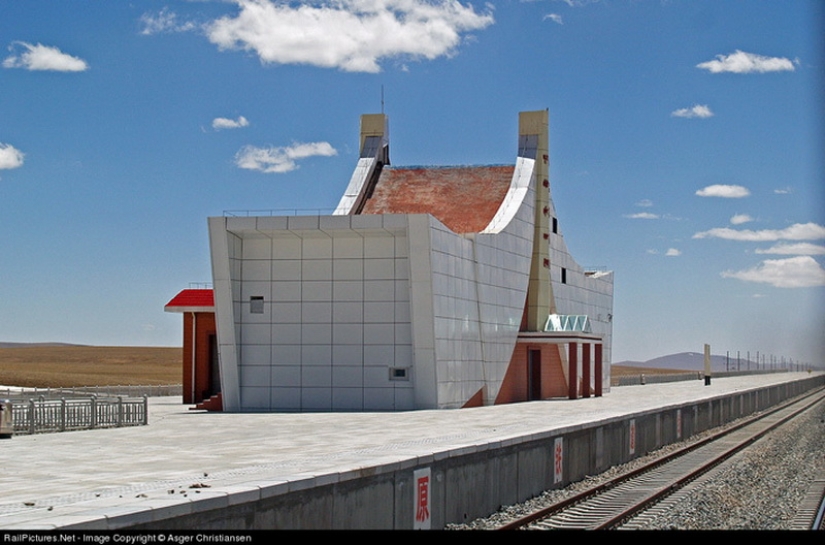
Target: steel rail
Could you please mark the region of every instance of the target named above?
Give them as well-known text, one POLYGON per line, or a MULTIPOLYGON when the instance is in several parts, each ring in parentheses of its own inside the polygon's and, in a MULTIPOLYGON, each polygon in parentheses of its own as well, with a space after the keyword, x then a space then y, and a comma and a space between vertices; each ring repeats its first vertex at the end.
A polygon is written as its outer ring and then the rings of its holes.
POLYGON ((813 521, 811 525, 811 530, 825 530, 825 494, 823 494, 817 510, 813 521))
POLYGON ((792 530, 825 530, 825 474, 812 482, 805 498, 794 519, 793 523, 790 528, 792 530))

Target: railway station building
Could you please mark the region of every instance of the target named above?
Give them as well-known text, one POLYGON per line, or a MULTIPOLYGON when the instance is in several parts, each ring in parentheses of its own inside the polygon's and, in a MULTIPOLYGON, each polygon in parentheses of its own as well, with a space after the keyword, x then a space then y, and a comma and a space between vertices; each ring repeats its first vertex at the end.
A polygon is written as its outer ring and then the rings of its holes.
POLYGON ((190 389, 190 403, 204 402, 226 411, 391 411, 462 408, 551 398, 599 396, 609 391, 613 301, 613 272, 583 269, 568 252, 552 200, 549 179, 548 111, 520 112, 515 164, 482 166, 396 167, 390 162, 388 120, 384 113, 361 116, 359 159, 335 211, 331 215, 214 217, 208 219, 213 279, 213 290, 184 290, 165 306, 167 311, 184 313, 184 391, 190 389), (183 304, 192 296, 206 297, 197 304, 183 304))

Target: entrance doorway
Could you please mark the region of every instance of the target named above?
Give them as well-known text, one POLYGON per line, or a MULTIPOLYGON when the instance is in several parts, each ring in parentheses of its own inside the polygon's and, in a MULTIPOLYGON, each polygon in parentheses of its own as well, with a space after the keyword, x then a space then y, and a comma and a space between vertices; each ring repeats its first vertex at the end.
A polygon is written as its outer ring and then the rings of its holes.
POLYGON ((221 389, 220 382, 220 374, 219 367, 218 348, 216 334, 211 334, 208 336, 209 352, 209 359, 208 363, 209 369, 209 390, 203 398, 208 398, 216 394, 220 393, 221 389))
POLYGON ((541 350, 535 349, 528 349, 528 355, 527 370, 528 376, 527 385, 528 393, 527 391, 528 400, 538 400, 542 398, 541 395, 542 390, 541 385, 541 350))

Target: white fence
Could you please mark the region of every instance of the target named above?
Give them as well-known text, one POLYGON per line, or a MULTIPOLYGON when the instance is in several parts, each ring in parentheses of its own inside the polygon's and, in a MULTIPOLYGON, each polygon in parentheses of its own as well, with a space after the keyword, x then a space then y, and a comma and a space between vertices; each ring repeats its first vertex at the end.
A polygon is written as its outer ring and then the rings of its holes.
POLYGON ((87 398, 94 396, 99 398, 104 397, 141 397, 145 395, 149 397, 182 396, 182 384, 170 384, 168 385, 127 385, 89 386, 65 388, 27 388, 0 386, 0 400, 7 399, 14 401, 27 401, 32 398, 36 399, 87 398))
POLYGON ((14 434, 30 434, 143 425, 148 424, 148 399, 145 395, 139 399, 126 399, 122 397, 98 399, 95 395, 84 399, 31 399, 25 402, 12 403, 14 434))

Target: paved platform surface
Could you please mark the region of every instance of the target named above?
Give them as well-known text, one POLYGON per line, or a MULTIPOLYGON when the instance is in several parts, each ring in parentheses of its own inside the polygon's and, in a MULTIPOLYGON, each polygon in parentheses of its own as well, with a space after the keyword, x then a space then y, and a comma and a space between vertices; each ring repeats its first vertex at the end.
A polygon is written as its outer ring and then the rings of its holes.
POLYGON ((471 409, 390 413, 237 414, 192 411, 177 397, 150 398, 148 426, 17 436, 0 442, 0 529, 46 529, 118 514, 138 513, 153 508, 185 507, 192 500, 243 501, 260 493, 261 487, 322 484, 367 467, 384 466, 412 458, 426 459, 447 452, 565 428, 808 377, 808 372, 714 378, 707 387, 702 380, 616 387, 602 397, 573 400, 551 400, 471 409))

